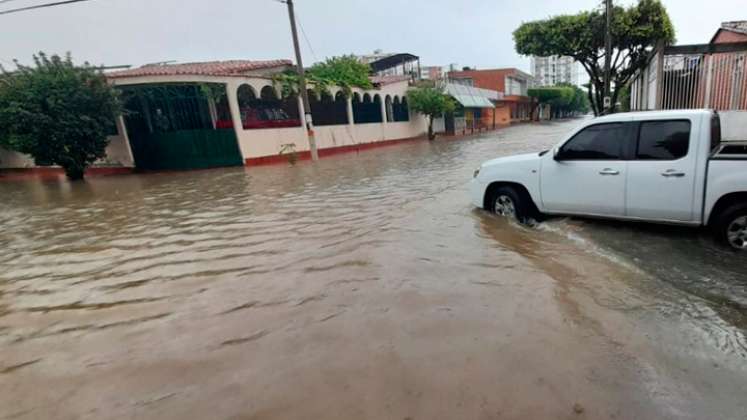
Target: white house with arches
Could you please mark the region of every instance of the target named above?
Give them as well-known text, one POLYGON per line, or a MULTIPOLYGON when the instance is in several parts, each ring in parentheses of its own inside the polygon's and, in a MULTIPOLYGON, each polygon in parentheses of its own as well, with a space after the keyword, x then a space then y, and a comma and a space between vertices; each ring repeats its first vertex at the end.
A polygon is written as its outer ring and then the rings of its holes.
MULTIPOLYGON (((106 74, 110 82, 121 90, 126 113, 117 118, 116 130, 112 132, 106 157, 95 166, 149 169, 186 169, 238 165, 251 165, 285 158, 281 155, 293 151, 302 158, 308 156, 309 144, 303 120, 304 111, 302 102, 297 95, 283 96, 272 75, 294 67, 289 60, 251 61, 232 61, 155 65, 151 65, 106 74)), ((319 96, 311 92, 310 102, 316 140, 320 155, 369 147, 385 142, 419 137, 426 131, 426 121, 421 115, 409 112, 406 95, 409 84, 407 76, 380 76, 371 78, 375 89, 365 91, 354 87, 348 94, 336 86, 319 96)), ((16 153, 0 150, 0 167, 33 167, 33 159, 16 153)))

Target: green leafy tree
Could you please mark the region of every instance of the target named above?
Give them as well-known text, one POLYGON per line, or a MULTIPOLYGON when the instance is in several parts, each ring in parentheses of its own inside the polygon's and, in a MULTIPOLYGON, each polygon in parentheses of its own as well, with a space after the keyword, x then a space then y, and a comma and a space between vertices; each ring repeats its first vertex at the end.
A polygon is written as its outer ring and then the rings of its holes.
POLYGON ((630 111, 631 105, 631 96, 630 83, 627 83, 620 91, 619 98, 619 102, 620 106, 619 109, 624 112, 630 111))
MULTIPOLYGON (((603 106, 606 11, 599 8, 594 10, 573 15, 562 15, 543 20, 524 23, 513 33, 517 53, 527 55, 546 56, 559 55, 572 57, 583 66, 590 78, 591 83, 588 88, 588 98, 596 116, 605 111, 603 106)), ((614 5, 611 19, 612 55, 611 69, 612 103, 616 103, 621 88, 626 85, 637 71, 647 65, 651 50, 658 45, 667 45, 674 42, 675 32, 665 8, 659 0, 639 0, 637 4, 626 8, 614 5)))
POLYGON ((456 108, 456 102, 440 88, 433 85, 428 85, 425 84, 409 89, 407 93, 408 104, 411 110, 415 111, 428 117, 428 139, 433 140, 436 136, 433 129, 433 119, 442 115, 453 112, 456 108))
POLYGON ((586 94, 582 89, 575 85, 568 84, 574 91, 574 97, 573 101, 571 105, 571 111, 577 114, 587 114, 590 110, 590 104, 586 94))
MULTIPOLYGON (((354 55, 344 55, 327 59, 323 62, 316 63, 305 72, 308 85, 318 93, 328 92, 330 87, 335 86, 339 87, 349 96, 353 87, 372 90, 373 86, 369 78, 371 71, 370 66, 360 62, 354 55)), ((274 76, 275 83, 280 84, 283 95, 299 92, 299 78, 295 68, 274 76)))
POLYGON ((107 144, 107 134, 111 128, 113 118, 121 112, 117 93, 107 82, 102 72, 86 63, 82 66, 75 66, 69 54, 63 58, 57 55, 48 56, 43 53, 33 56, 34 63, 32 67, 21 65, 16 62, 17 71, 9 72, 1 68, 0 79, 0 144, 7 148, 31 155, 39 165, 60 165, 70 180, 82 179, 86 168, 98 159, 104 157, 107 144))
POLYGON ((559 109, 563 109, 570 108, 573 102, 574 96, 573 88, 560 86, 556 86, 554 87, 550 87, 532 88, 528 90, 528 96, 537 98, 537 105, 549 105, 552 113, 557 113, 559 109))
POLYGON ((567 83, 563 83, 552 87, 534 88, 528 90, 528 95, 537 98, 539 104, 550 105, 552 117, 561 117, 571 115, 584 114, 589 111, 589 107, 588 100, 585 93, 577 86, 567 83))
POLYGON ((552 87, 532 88, 528 89, 528 96, 537 98, 539 103, 544 104, 549 104, 554 103, 558 104, 563 103, 570 103, 573 98, 573 91, 571 88, 558 86, 552 87))

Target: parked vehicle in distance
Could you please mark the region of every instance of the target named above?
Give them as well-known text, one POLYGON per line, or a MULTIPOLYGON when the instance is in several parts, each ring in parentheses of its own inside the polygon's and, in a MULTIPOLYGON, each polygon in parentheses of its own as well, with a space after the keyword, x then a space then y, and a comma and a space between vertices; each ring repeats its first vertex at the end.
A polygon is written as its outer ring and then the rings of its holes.
POLYGON ((500 158, 484 162, 475 173, 470 187, 473 204, 500 215, 515 217, 520 221, 539 217, 543 214, 588 216, 624 220, 711 227, 719 240, 736 250, 747 251, 747 131, 743 141, 721 141, 721 123, 718 113, 708 110, 683 110, 616 114, 588 120, 550 151, 500 158))

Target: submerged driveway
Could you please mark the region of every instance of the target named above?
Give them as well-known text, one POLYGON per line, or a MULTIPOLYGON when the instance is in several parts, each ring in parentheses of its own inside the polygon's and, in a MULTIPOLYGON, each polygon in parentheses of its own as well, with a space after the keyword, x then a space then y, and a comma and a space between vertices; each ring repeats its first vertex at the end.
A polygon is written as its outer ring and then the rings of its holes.
POLYGON ((190 419, 537 419, 541 418, 744 419, 747 412, 747 258, 719 248, 698 231, 557 218, 533 229, 516 226, 470 207, 466 184, 478 163, 492 157, 548 148, 576 124, 572 121, 517 126, 468 140, 411 143, 323 159, 319 163, 99 178, 80 184, 24 182, 0 183, 0 418, 112 419, 117 418, 190 419))

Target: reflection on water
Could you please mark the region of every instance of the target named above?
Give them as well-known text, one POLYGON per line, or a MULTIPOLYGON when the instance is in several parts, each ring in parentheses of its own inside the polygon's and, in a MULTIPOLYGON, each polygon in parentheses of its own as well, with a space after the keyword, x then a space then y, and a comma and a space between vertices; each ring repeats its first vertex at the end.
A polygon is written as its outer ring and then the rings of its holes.
MULTIPOLYGON (((682 227, 648 224, 626 224, 607 221, 561 221, 556 223, 561 230, 576 230, 598 246, 625 257, 660 279, 687 292, 708 300, 718 307, 725 306, 734 309, 732 316, 738 317, 747 315, 747 256, 718 245, 713 240, 708 229, 696 230, 682 227), (564 226, 565 222, 571 226, 564 226)), ((747 327, 747 321, 743 317, 742 326, 747 327)))
MULTIPOLYGON (((604 222, 553 220, 535 230, 514 226, 470 207, 465 184, 479 162, 496 156, 546 149, 575 123, 569 122, 515 127, 469 140, 412 143, 326 159, 316 165, 308 164, 95 178, 85 183, 49 182, 7 182, 0 185, 0 349, 5 356, 0 363, 0 379, 21 381, 22 374, 41 366, 62 376, 67 363, 94 368, 117 358, 151 361, 171 352, 208 352, 262 340, 274 333, 302 328, 301 319, 290 316, 283 325, 268 324, 249 331, 242 330, 241 316, 262 317, 267 309, 292 314, 306 306, 329 301, 343 289, 352 294, 368 283, 395 290, 405 284, 415 287, 463 287, 454 281, 466 272, 474 274, 473 284, 496 285, 495 272, 545 273, 559 283, 558 299, 568 316, 589 323, 599 323, 567 296, 578 289, 601 307, 646 319, 691 319, 692 325, 724 352, 744 361, 747 345, 743 335, 747 304, 747 266, 744 258, 721 249, 692 231, 604 222), (81 339, 94 350, 86 354, 70 354, 81 339), (198 338, 184 326, 192 325, 205 336, 198 338), (162 341, 159 352, 150 353, 153 341, 162 341), (529 264, 516 262, 515 254, 521 255, 529 264), (124 343, 115 349, 109 347, 113 341, 124 343)), ((348 305, 334 301, 313 322, 327 322, 351 310, 348 305)), ((29 408, 0 412, 9 415, 29 408)))

